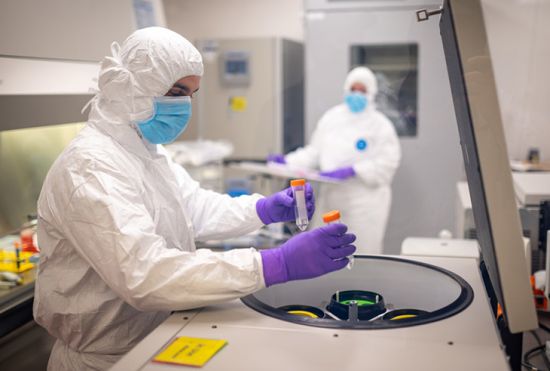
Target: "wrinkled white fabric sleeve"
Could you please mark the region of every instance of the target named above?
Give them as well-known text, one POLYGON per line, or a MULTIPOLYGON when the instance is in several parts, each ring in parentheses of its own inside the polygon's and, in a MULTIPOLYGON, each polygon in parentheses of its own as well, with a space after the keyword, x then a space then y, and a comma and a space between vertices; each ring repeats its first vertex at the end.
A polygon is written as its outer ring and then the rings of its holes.
POLYGON ((187 172, 179 165, 172 163, 171 167, 175 174, 183 196, 186 207, 187 214, 191 217, 195 231, 195 240, 224 239, 241 236, 259 229, 264 225, 257 214, 256 207, 256 203, 262 196, 258 194, 246 195, 234 198, 227 195, 200 188, 199 183, 192 179, 187 172))
POLYGON ((389 121, 383 127, 380 133, 379 142, 375 151, 369 158, 354 164, 353 168, 357 175, 366 185, 376 187, 390 184, 397 169, 400 163, 401 155, 401 151, 399 141, 394 129, 389 121))
POLYGON ((139 310, 180 310, 202 306, 244 296, 265 287, 260 253, 253 249, 242 249, 219 253, 204 249, 193 251, 195 246, 188 246, 189 252, 167 247, 166 240, 155 232, 155 224, 130 176, 107 164, 92 161, 86 166, 89 170, 83 176, 84 181, 73 192, 66 207, 62 222, 64 235, 111 289, 125 301, 139 310))
POLYGON ((320 120, 314 132, 313 132, 311 140, 309 144, 305 146, 287 154, 285 158, 287 165, 298 168, 315 169, 319 168, 319 157, 321 153, 324 123, 327 119, 325 114, 320 120))

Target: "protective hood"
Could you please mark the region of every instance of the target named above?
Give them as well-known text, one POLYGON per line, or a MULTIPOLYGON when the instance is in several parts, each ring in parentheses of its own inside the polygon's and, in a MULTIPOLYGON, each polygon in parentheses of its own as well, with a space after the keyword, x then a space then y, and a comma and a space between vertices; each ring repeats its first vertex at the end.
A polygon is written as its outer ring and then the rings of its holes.
POLYGON ((347 76, 344 85, 345 94, 351 91, 351 86, 355 83, 361 83, 366 86, 367 90, 367 97, 372 104, 376 96, 378 90, 376 77, 370 69, 364 66, 360 66, 355 68, 349 72, 347 76))
POLYGON ((129 123, 144 119, 151 115, 153 108, 153 97, 162 96, 169 90, 176 81, 184 77, 193 75, 202 77, 203 71, 202 57, 199 52, 190 42, 180 35, 170 30, 159 27, 150 27, 136 31, 126 39, 121 46, 115 41, 111 46, 112 56, 105 57, 101 63, 98 81, 98 92, 92 101, 92 110, 90 114, 90 121, 95 122, 107 121, 111 124, 129 123))

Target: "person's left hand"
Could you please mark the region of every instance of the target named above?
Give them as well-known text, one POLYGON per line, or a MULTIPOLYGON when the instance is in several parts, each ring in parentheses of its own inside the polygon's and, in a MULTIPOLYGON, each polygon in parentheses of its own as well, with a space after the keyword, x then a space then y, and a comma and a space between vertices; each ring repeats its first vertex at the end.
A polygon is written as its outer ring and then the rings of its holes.
POLYGON ((271 154, 267 156, 266 162, 268 163, 272 162, 270 163, 286 164, 285 156, 282 154, 271 154))
MULTIPOLYGON (((295 201, 293 197, 292 189, 290 187, 286 189, 264 198, 257 201, 256 206, 256 210, 258 215, 265 225, 277 222, 285 222, 295 220, 295 201)), ((305 194, 308 217, 310 219, 312 218, 315 208, 314 192, 310 184, 306 182, 305 194)))
POLYGON ((319 175, 336 179, 344 180, 351 177, 355 176, 356 174, 352 166, 348 167, 339 168, 331 171, 328 171, 320 172, 319 175))

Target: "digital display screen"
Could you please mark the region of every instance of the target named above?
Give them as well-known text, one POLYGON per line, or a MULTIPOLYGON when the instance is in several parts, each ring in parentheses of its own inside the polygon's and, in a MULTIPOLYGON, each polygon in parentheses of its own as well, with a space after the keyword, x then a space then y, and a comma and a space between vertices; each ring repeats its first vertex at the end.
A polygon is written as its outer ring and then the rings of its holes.
POLYGON ((243 75, 247 73, 247 61, 245 60, 229 60, 225 62, 225 70, 226 74, 235 75, 243 75))

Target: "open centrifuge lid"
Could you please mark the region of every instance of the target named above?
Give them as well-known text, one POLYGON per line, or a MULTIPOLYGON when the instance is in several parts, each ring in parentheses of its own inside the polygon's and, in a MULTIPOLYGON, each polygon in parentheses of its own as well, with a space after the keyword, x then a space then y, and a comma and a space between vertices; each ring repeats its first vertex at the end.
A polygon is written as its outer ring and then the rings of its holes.
POLYGON ((523 246, 521 228, 516 205, 511 174, 488 42, 480 0, 445 0, 440 23, 440 28, 452 93, 477 233, 483 260, 498 301, 501 305, 510 331, 515 333, 532 329, 538 326, 523 246))

